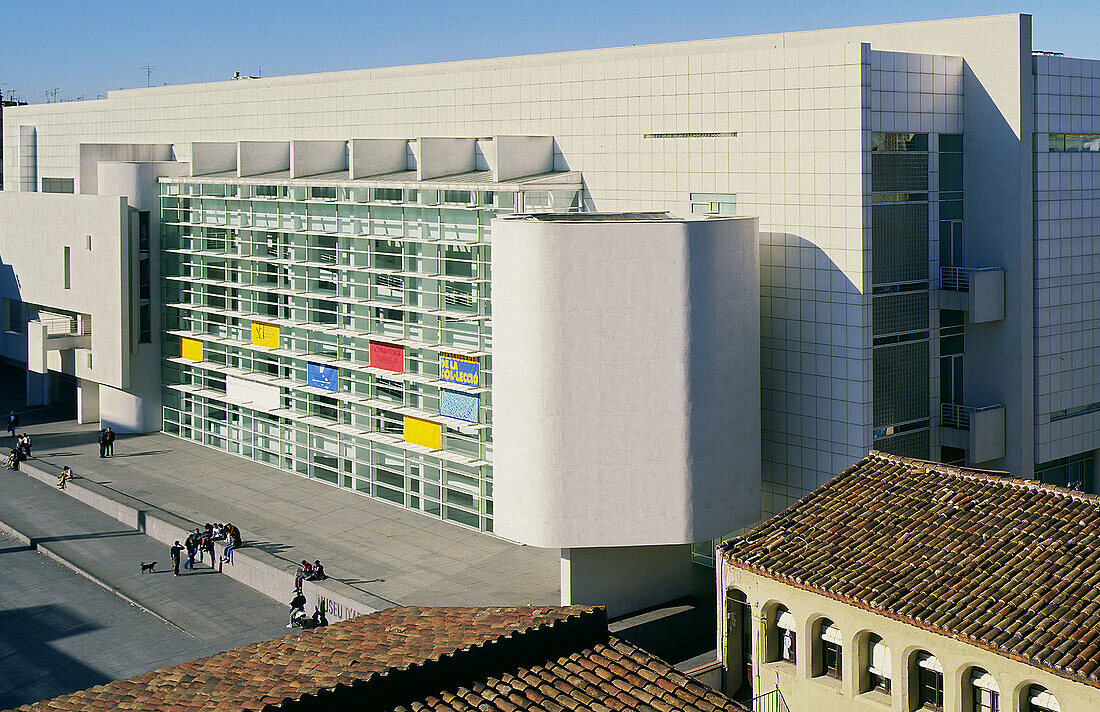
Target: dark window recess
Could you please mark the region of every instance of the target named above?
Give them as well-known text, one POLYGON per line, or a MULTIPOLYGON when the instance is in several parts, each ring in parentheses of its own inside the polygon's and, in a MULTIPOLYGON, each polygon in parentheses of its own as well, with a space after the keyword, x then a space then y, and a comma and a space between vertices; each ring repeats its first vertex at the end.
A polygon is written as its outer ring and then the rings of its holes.
POLYGON ((917 341, 873 348, 873 414, 875 427, 892 425, 929 418, 929 341, 917 341))
POLYGON ((920 709, 943 710, 943 674, 920 666, 918 674, 918 704, 920 709))
POLYGON ((922 152, 928 152, 928 134, 906 133, 872 133, 871 152, 907 152, 911 151, 922 152))
POLYGON ((71 194, 75 192, 73 178, 49 178, 43 177, 41 180, 41 192, 46 193, 64 193, 71 194))
POLYGON ((929 292, 920 291, 872 297, 872 332, 874 336, 924 330, 929 329, 929 292))
POLYGON ((909 203, 905 204, 876 204, 872 206, 872 285, 903 282, 927 281, 929 277, 929 226, 928 222, 929 210, 927 203, 909 203))
POLYGON ((146 300, 150 299, 150 260, 147 255, 139 259, 139 299, 146 300))
POLYGON ((151 308, 149 303, 142 303, 139 308, 139 343, 151 343, 151 308))
POLYGON ((872 153, 871 160, 872 192, 900 193, 913 192, 925 192, 929 189, 928 174, 928 153, 911 152, 913 153, 872 153))
POLYGON ((138 211, 138 249, 139 253, 149 254, 150 250, 150 211, 138 211))

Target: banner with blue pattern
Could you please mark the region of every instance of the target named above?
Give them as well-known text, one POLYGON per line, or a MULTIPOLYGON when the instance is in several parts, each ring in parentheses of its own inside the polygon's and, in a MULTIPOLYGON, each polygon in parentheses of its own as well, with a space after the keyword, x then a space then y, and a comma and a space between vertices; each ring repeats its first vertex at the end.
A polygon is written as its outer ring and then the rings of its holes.
POLYGON ((479 422, 479 396, 440 388, 440 414, 473 423, 479 422))
POLYGON ((320 364, 308 363, 307 368, 307 385, 318 388, 334 392, 338 390, 338 373, 337 368, 320 364))

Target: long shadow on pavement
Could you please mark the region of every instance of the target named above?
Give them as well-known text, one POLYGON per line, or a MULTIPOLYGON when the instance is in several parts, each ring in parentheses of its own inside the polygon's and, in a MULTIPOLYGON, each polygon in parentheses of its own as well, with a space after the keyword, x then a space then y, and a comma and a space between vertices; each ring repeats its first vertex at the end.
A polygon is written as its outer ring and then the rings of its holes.
POLYGON ((58 604, 11 609, 0 611, 0 709, 7 709, 30 702, 72 692, 110 681, 109 676, 60 651, 49 643, 53 641, 93 631, 100 627, 84 619, 67 607, 58 604))

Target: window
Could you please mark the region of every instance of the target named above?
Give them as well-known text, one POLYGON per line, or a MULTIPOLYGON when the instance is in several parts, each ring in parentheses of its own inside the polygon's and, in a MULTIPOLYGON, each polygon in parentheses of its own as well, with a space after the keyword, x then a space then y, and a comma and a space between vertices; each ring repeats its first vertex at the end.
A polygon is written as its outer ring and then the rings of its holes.
POLYGON ((450 190, 443 190, 443 202, 447 203, 462 204, 468 204, 472 202, 472 194, 470 191, 450 190))
POLYGON ((885 645, 881 637, 872 633, 867 640, 867 671, 868 675, 866 691, 876 691, 887 695, 891 695, 891 656, 889 648, 885 645))
POLYGON ((63 246, 63 288, 67 290, 71 288, 71 248, 68 246, 63 246))
POLYGON ((969 684, 969 690, 964 692, 967 696, 970 703, 969 710, 973 712, 999 712, 999 689, 993 676, 983 669, 975 667, 971 669, 968 680, 969 684))
POLYGON ((400 188, 376 188, 374 191, 374 196, 376 201, 401 202, 402 198, 402 192, 400 188))
POLYGON ((777 659, 792 663, 796 662, 796 626, 794 618, 787 608, 779 605, 775 613, 775 632, 778 645, 777 654, 777 659))
POLYGON ((1048 140, 1050 152, 1100 152, 1100 135, 1094 134, 1050 134, 1048 140))
POLYGON ((821 619, 819 626, 819 645, 820 657, 817 675, 842 679, 842 643, 839 630, 829 619, 821 619))
POLYGON ((914 696, 915 702, 914 709, 943 710, 943 669, 937 658, 928 652, 918 651, 913 658, 915 669, 910 670, 911 678, 915 684, 914 696))
POLYGON ((310 198, 314 199, 335 200, 337 196, 335 186, 314 186, 310 188, 310 198))
POLYGON ((1059 704, 1056 698, 1048 691, 1044 687, 1037 685, 1030 685, 1026 688, 1024 698, 1021 708, 1022 712, 1060 712, 1059 704))
POLYGON ((66 193, 70 194, 74 193, 74 178, 51 178, 43 177, 41 180, 42 185, 41 192, 46 193, 66 193))
POLYGON ((6 299, 7 305, 7 316, 6 331, 10 332, 23 334, 27 332, 28 313, 27 304, 19 300, 11 299, 6 299))
POLYGON ((753 674, 752 647, 752 611, 746 595, 741 591, 729 588, 726 593, 726 641, 727 649, 726 658, 728 665, 728 686, 735 700, 751 700, 753 696, 752 684, 753 674))

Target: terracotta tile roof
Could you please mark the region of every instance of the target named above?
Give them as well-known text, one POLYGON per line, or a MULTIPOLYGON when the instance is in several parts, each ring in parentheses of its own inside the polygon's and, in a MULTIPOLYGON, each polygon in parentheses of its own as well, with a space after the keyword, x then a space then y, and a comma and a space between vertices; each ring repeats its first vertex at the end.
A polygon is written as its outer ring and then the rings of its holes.
POLYGON ((1100 498, 999 473, 968 470, 873 452, 785 512, 720 547, 727 563, 934 631, 1047 670, 1066 678, 1100 687, 1100 498))
POLYGON ((20 710, 82 710, 157 710, 161 712, 189 712, 193 710, 275 710, 348 708, 402 711, 550 712, 639 710, 663 712, 745 712, 742 707, 635 646, 608 635, 605 614, 602 608, 573 607, 443 608, 393 608, 321 628, 230 650, 224 653, 21 707, 20 710))

